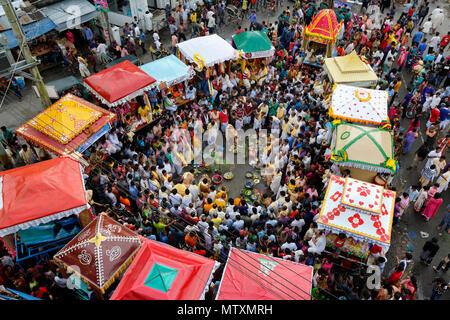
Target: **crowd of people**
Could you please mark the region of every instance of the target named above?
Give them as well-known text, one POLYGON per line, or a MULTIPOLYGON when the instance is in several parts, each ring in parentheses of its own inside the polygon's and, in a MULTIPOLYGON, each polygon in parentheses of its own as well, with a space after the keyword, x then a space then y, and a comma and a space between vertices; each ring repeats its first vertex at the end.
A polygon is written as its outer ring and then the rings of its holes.
MULTIPOLYGON (((339 241, 347 236, 341 233, 332 247, 326 247, 326 234, 317 228, 317 221, 326 186, 331 173, 336 174, 329 159, 332 128, 328 115, 326 74, 323 70, 302 64, 308 52, 302 49, 302 31, 319 9, 326 7, 325 1, 318 4, 298 0, 280 14, 275 22, 259 22, 254 14, 250 28, 266 32, 276 49, 274 57, 267 65, 267 74, 254 82, 240 76, 239 67, 222 74, 217 67, 211 76, 214 87, 212 91, 204 87, 205 71, 201 72, 185 86, 190 102, 182 106, 176 106, 170 95, 164 97, 152 92, 149 99, 136 98, 140 114, 150 125, 131 135, 131 117, 120 115, 112 130, 87 151, 92 167, 85 181, 93 212, 97 215, 103 212, 145 237, 217 260, 221 265, 206 297, 214 298, 230 246, 305 264, 314 267, 312 298, 316 299, 381 300, 416 300, 417 280, 408 267, 414 257, 408 252, 399 257, 394 270, 384 270, 387 260, 385 252, 377 245, 372 246, 368 260, 363 262, 339 250, 339 241), (199 164, 187 166, 190 146, 197 146, 203 142, 192 140, 192 133, 199 128, 204 129, 204 145, 214 145, 218 135, 249 128, 257 130, 267 129, 274 134, 261 159, 252 165, 269 173, 264 175, 265 190, 261 200, 249 203, 226 188, 217 186, 206 172, 199 173, 199 164), (367 286, 367 266, 373 266, 382 280, 378 288, 367 286)), ((356 14, 345 8, 335 8, 336 16, 343 25, 336 48, 338 56, 355 51, 366 58, 379 77, 376 89, 389 91, 389 115, 394 134, 394 147, 401 166, 421 171, 415 186, 388 187, 398 192, 394 213, 394 226, 407 214, 411 214, 409 203, 430 222, 444 201, 442 196, 447 189, 450 173, 446 158, 447 147, 450 142, 448 109, 450 92, 449 59, 445 54, 450 34, 442 35, 436 30, 442 22, 443 10, 439 6, 430 13, 426 12, 429 3, 408 1, 403 5, 382 1, 363 1, 361 12, 356 14), (410 164, 405 159, 421 132, 420 120, 426 123, 426 139, 410 164), (412 75, 410 83, 403 82, 402 70, 409 70, 412 75), (402 97, 400 88, 405 88, 406 94, 402 97), (383 19, 384 9, 390 11, 383 19), (402 13, 396 20, 396 10, 402 13)), ((19 268, 8 254, 4 251, 0 272, 0 284, 45 299, 70 298, 65 279, 68 275, 51 260, 24 270, 19 268)), ((192 28, 194 36, 216 32, 215 23, 221 26, 223 4, 212 3, 192 8, 187 0, 183 5, 167 11, 173 46, 192 28), (198 21, 204 29, 201 34, 194 33, 198 21)), ((11 168, 10 160, 16 152, 26 165, 44 159, 34 147, 20 146, 12 130, 2 127, 0 157, 5 168, 11 168)), ((112 44, 109 48, 122 56, 130 42, 145 38, 135 24, 124 33, 127 45, 112 44)), ((426 244, 420 259, 429 265, 439 248, 434 240, 426 244)), ((439 276, 433 283, 431 299, 438 299, 446 292, 447 282, 439 276)), ((450 232, 450 205, 438 228, 450 232)), ((159 36, 155 31, 150 51, 163 49, 159 36)), ((447 271, 449 260, 446 256, 434 268, 435 272, 447 271)), ((250 5, 244 0, 241 9, 259 9, 252 0, 250 5)), ((108 298, 93 291, 92 299, 108 298)), ((239 26, 236 33, 247 30, 239 26)))

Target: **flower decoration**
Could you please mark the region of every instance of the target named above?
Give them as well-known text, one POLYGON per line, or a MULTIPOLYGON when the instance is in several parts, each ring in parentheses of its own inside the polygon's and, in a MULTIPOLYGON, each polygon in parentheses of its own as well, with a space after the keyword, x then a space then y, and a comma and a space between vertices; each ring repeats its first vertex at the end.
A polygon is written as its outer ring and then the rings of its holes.
POLYGON ((347 153, 345 150, 341 149, 337 151, 333 151, 331 155, 331 160, 336 162, 340 162, 343 161, 343 162, 347 161, 348 157, 347 153))
POLYGON ((334 128, 338 125, 344 123, 342 121, 337 119, 338 120, 333 120, 332 123, 332 127, 334 128))
POLYGON ((328 218, 324 216, 321 216, 318 221, 322 223, 327 224, 328 222, 328 218))
POLYGON ((388 215, 388 212, 386 208, 384 202, 381 207, 381 213, 384 217, 384 215, 388 215))
POLYGON ((360 102, 366 102, 370 100, 371 99, 371 95, 370 94, 368 91, 356 90, 355 89, 355 93, 356 99, 357 97, 360 102))
POLYGON ((363 221, 358 213, 357 213, 350 217, 349 216, 348 220, 352 225, 353 228, 356 228, 364 223, 364 221, 363 221))
POLYGON ((397 171, 397 167, 398 163, 397 160, 390 158, 388 158, 384 164, 385 167, 389 169, 390 169, 395 172, 397 171))
POLYGON ((364 186, 361 186, 357 187, 357 192, 361 194, 360 195, 365 197, 369 195, 370 195, 370 189, 364 186))
POLYGON ((341 198, 342 194, 341 192, 337 191, 329 198, 335 202, 339 200, 341 198))
POLYGON ((390 124, 389 120, 387 120, 380 123, 380 129, 385 130, 391 130, 392 128, 391 124, 390 124))
POLYGON ((193 57, 193 58, 197 65, 195 68, 195 70, 199 72, 203 70, 204 67, 205 69, 206 64, 203 58, 198 54, 194 54, 193 57))

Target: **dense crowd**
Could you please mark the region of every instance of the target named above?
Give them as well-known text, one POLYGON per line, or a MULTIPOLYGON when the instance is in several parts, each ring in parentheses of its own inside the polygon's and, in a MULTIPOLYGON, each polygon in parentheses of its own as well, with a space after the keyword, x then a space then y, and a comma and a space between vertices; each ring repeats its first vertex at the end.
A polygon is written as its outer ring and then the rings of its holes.
MULTIPOLYGON (((320 61, 320 52, 314 54, 302 49, 302 31, 319 9, 327 7, 325 2, 318 3, 297 1, 280 14, 275 22, 258 21, 254 10, 261 10, 260 1, 243 1, 235 4, 240 10, 247 11, 251 29, 265 31, 276 48, 274 57, 267 67, 267 72, 255 81, 242 76, 238 66, 223 74, 216 67, 211 76, 214 89, 210 91, 204 84, 206 75, 202 71, 185 86, 188 103, 177 107, 171 95, 164 96, 153 90, 148 93, 148 99, 137 98, 138 114, 150 125, 132 134, 132 118, 121 114, 110 132, 89 149, 88 154, 92 169, 86 177, 86 186, 94 215, 104 212, 143 236, 217 260, 224 266, 230 246, 306 264, 314 268, 312 298, 317 299, 382 300, 416 300, 417 280, 408 267, 413 257, 409 252, 398 258, 394 270, 384 270, 387 259, 382 249, 374 244, 367 261, 363 263, 339 249, 339 240, 345 239, 345 234, 340 234, 333 247, 326 247, 325 233, 317 228, 316 221, 329 177, 339 172, 332 168, 330 160, 331 121, 327 116, 329 84, 324 70, 305 64, 305 59, 320 61), (207 137, 203 145, 214 145, 218 135, 249 128, 259 131, 263 128, 280 135, 278 147, 274 148, 268 142, 263 157, 253 165, 270 173, 264 175, 265 190, 261 200, 248 203, 241 197, 231 197, 228 189, 217 186, 206 172, 199 175, 199 164, 187 165, 186 150, 201 143, 192 139, 191 132, 201 127, 207 137), (375 266, 382 279, 381 287, 374 289, 367 286, 367 266, 375 266)), ((376 89, 389 91, 389 115, 394 133, 395 152, 401 166, 420 170, 420 180, 413 187, 402 186, 396 200, 394 225, 406 214, 410 204, 430 222, 443 202, 442 195, 447 190, 450 173, 446 159, 449 117, 448 113, 450 92, 449 59, 445 54, 450 34, 443 35, 435 30, 442 24, 444 10, 439 7, 428 13, 428 2, 411 1, 401 5, 384 1, 363 1, 361 12, 355 14, 345 8, 335 8, 336 16, 343 25, 336 48, 338 56, 355 51, 366 58, 379 77, 376 89), (404 163, 404 157, 411 149, 421 130, 420 121, 426 122, 426 140, 418 150, 412 163, 404 163), (411 83, 404 83, 402 69, 412 73, 411 83), (399 96, 402 86, 407 94, 399 96)), ((50 260, 22 271, 5 251, 0 272, 0 284, 45 299, 71 298, 65 280, 68 275, 50 260)), ((193 37, 216 32, 224 22, 224 3, 216 3, 193 6, 187 0, 181 7, 167 9, 172 48, 187 35, 190 27, 193 37)), ((12 131, 2 127, 2 163, 6 169, 14 167, 14 152, 24 164, 29 164, 45 158, 37 148, 20 147, 12 131)), ((145 43, 145 33, 139 31, 138 23, 124 28, 124 44, 113 43, 108 49, 102 41, 89 43, 100 64, 107 50, 119 56, 136 53, 136 43, 145 43)), ((429 265, 440 248, 436 238, 426 243, 420 260, 429 265)), ((441 276, 434 280, 431 299, 438 299, 446 291, 447 283, 441 276)), ((165 50, 156 31, 149 51, 158 56, 165 50)), ((447 271, 449 258, 445 254, 441 262, 434 260, 436 272, 447 271)), ((450 232, 450 205, 446 215, 437 227, 450 232)), ((218 270, 207 297, 212 298, 216 292, 222 268, 218 270)), ((79 71, 83 77, 89 74, 86 65, 93 67, 84 59, 79 71)), ((91 295, 94 300, 106 298, 96 293, 91 295)), ((239 26, 236 34, 247 30, 239 26)))

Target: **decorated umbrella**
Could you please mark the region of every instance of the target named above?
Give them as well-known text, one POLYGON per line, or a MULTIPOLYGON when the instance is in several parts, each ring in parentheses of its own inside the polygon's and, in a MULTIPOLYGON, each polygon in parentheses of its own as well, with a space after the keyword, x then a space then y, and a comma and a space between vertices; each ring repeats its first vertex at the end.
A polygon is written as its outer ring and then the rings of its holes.
POLYGON ((193 77, 194 73, 191 67, 186 66, 183 62, 173 55, 169 55, 160 59, 150 62, 144 65, 140 66, 140 69, 153 78, 159 83, 165 82, 166 87, 169 87, 190 79, 193 77))
POLYGON ((313 267, 305 265, 244 250, 231 248, 218 291, 216 299, 219 300, 309 300, 312 287, 313 267))
POLYGON ((195 63, 198 68, 210 67, 218 63, 221 63, 230 60, 235 59, 239 57, 239 52, 232 47, 228 42, 216 34, 207 36, 197 37, 177 44, 177 47, 182 56, 190 62, 195 63))
POLYGON ((369 64, 363 61, 362 57, 358 56, 354 50, 351 53, 345 56, 329 58, 325 58, 323 66, 324 70, 326 71, 331 82, 335 84, 345 84, 360 87, 371 87, 375 86, 378 80, 378 77, 369 64))
POLYGON ((131 262, 141 246, 141 241, 138 235, 126 227, 107 216, 100 215, 89 224, 74 238, 54 256, 55 260, 59 261, 67 268, 72 271, 84 281, 103 292, 111 285, 120 274, 131 262))
POLYGON ((380 186, 349 178, 344 178, 333 175, 330 179, 317 223, 319 229, 328 230, 335 234, 344 233, 348 237, 353 238, 352 248, 355 252, 349 253, 358 253, 355 251, 363 251, 367 254, 368 247, 364 247, 365 243, 378 245, 388 251, 390 245, 393 215, 396 193, 380 186))
POLYGON ((346 123, 335 123, 335 127, 331 144, 331 161, 342 167, 350 167, 382 173, 389 174, 396 174, 398 163, 394 158, 393 145, 393 137, 391 132, 387 130, 346 123))
POLYGON ((384 90, 375 90, 338 84, 335 87, 332 94, 331 105, 329 108, 329 114, 331 118, 345 120, 351 122, 356 122, 375 125, 380 125, 384 122, 388 122, 388 92, 384 90))
POLYGON ((104 134, 109 131, 111 127, 110 123, 117 119, 115 114, 97 106, 71 94, 66 94, 65 96, 23 125, 16 129, 16 133, 28 141, 58 155, 67 155, 75 151, 83 152, 85 150, 104 134))
POLYGON ((61 157, 5 171, 0 172, 0 236, 4 236, 29 228, 77 214, 89 208, 86 196, 81 167, 77 161, 66 157, 61 157))
POLYGON ((323 9, 318 12, 313 18, 310 24, 304 29, 303 34, 304 39, 303 48, 306 48, 309 41, 317 42, 323 44, 327 45, 327 55, 331 56, 333 47, 336 42, 339 33, 342 27, 342 23, 338 23, 334 10, 328 9, 323 9))
POLYGON ((274 55, 275 49, 267 34, 261 31, 248 31, 237 34, 232 37, 234 44, 238 50, 242 50, 244 53, 244 57, 247 59, 261 58, 270 57, 274 55))
POLYGON ((138 67, 129 61, 128 60, 123 62, 97 73, 86 78, 84 83, 85 87, 97 97, 101 102, 110 107, 117 106, 130 100, 140 95, 156 86, 156 80, 143 71, 138 67))
POLYGON ((123 277, 113 294, 110 300, 194 300, 203 299, 215 271, 219 267, 219 263, 215 261, 201 256, 194 253, 178 249, 166 244, 146 239, 141 249, 123 277))

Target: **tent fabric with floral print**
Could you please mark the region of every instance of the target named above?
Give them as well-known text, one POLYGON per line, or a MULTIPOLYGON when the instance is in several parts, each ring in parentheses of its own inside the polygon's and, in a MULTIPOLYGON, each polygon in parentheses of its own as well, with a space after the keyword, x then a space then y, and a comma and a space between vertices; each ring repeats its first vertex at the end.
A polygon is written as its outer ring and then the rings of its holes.
POLYGON ((330 179, 317 223, 319 229, 324 229, 336 233, 345 233, 347 237, 351 237, 356 240, 378 245, 382 247, 387 251, 390 245, 393 216, 394 206, 396 196, 396 192, 369 183, 349 178, 338 177, 333 175, 330 179), (374 207, 380 205, 379 212, 369 212, 366 208, 374 207))

